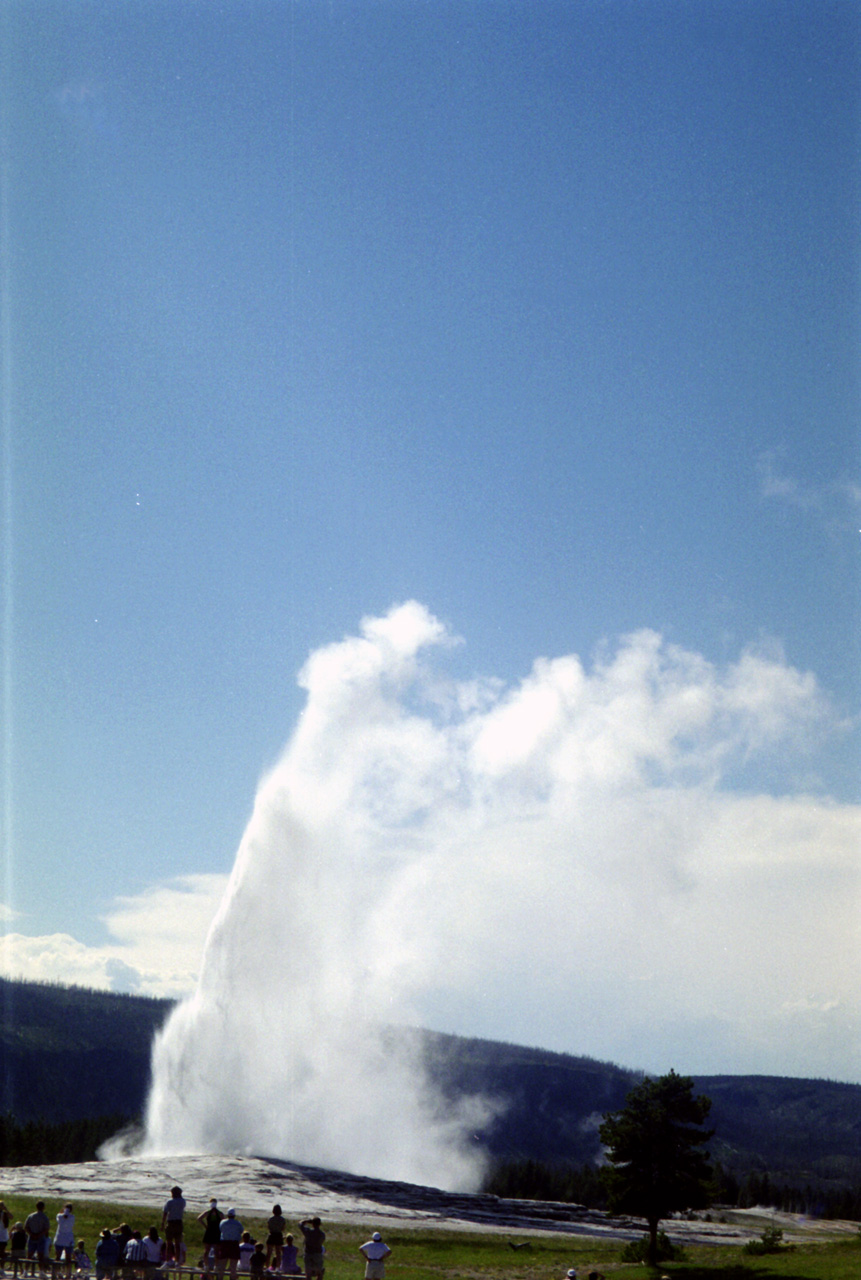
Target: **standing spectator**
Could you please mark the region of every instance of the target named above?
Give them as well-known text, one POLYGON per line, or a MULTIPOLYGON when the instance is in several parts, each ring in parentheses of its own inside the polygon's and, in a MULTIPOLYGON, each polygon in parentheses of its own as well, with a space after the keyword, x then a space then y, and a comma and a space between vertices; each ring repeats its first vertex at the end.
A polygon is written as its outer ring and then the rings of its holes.
POLYGON ((214 1197, 209 1200, 209 1208, 198 1216, 197 1221, 204 1227, 203 1242, 204 1269, 208 1274, 210 1251, 216 1247, 220 1239, 219 1228, 224 1215, 217 1206, 217 1201, 214 1197))
POLYGON ((6 1254, 8 1242, 10 1237, 9 1230, 11 1222, 11 1216, 6 1207, 4 1202, 0 1201, 0 1269, 5 1269, 6 1254))
POLYGON ((266 1264, 266 1248, 262 1242, 256 1244, 254 1252, 251 1256, 249 1262, 249 1270, 252 1280, 262 1280, 266 1264))
POLYGON ((235 1208, 229 1208, 225 1218, 221 1221, 219 1229, 220 1237, 216 1260, 216 1273, 218 1277, 223 1277, 225 1268, 229 1264, 230 1277, 235 1277, 237 1272, 237 1266, 240 1255, 240 1241, 243 1234, 243 1224, 237 1219, 235 1208))
POLYGON ((383 1241, 380 1232, 374 1232, 370 1241, 360 1246, 360 1251, 366 1259, 365 1280, 384 1280, 384 1267, 385 1259, 390 1255, 391 1250, 383 1241))
POLYGON ((119 1261, 120 1255, 119 1238, 107 1227, 102 1230, 95 1252, 95 1272, 96 1280, 105 1280, 105 1277, 113 1277, 119 1261))
POLYGON ((271 1259, 274 1270, 280 1271, 284 1234, 286 1226, 286 1221, 282 1214, 280 1205, 276 1203, 273 1207, 272 1215, 267 1222, 268 1233, 266 1242, 265 1267, 269 1268, 271 1259))
POLYGON ((57 1260, 65 1259, 70 1261, 75 1244, 74 1227, 74 1215, 72 1203, 66 1203, 61 1213, 57 1214, 57 1227, 54 1239, 55 1256, 57 1260))
POLYGON ((166 1249, 166 1260, 174 1259, 179 1266, 182 1252, 179 1246, 183 1235, 183 1216, 186 1205, 186 1201, 182 1198, 182 1191, 177 1185, 171 1189, 171 1199, 164 1204, 162 1227, 165 1233, 166 1249))
POLYGON ((325 1263, 324 1258, 325 1249, 324 1244, 326 1236, 322 1230, 320 1218, 315 1216, 302 1221, 299 1225, 304 1237, 304 1265, 306 1280, 310 1280, 313 1275, 319 1280, 323 1280, 325 1263))
POLYGON ((44 1204, 41 1200, 36 1203, 36 1210, 27 1217, 24 1224, 24 1228, 27 1234, 27 1259, 37 1259, 40 1272, 44 1272, 46 1268, 50 1227, 50 1222, 44 1210, 44 1204))

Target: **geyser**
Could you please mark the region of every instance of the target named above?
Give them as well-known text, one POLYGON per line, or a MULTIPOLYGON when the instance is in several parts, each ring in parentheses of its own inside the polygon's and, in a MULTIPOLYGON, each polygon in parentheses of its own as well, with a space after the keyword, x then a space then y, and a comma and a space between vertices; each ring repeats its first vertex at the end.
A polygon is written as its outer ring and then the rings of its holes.
POLYGON ((791 1010, 775 1028, 776 1043, 785 1046, 803 994, 821 985, 828 999, 858 1004, 840 957, 853 926, 847 915, 855 855, 855 818, 826 803, 721 791, 721 778, 756 751, 828 717, 815 681, 774 656, 748 653, 724 670, 643 630, 585 669, 576 656, 538 660, 527 678, 508 691, 498 682, 455 683, 425 667, 422 651, 450 642, 445 630, 419 603, 407 603, 362 624, 361 634, 316 651, 300 674, 308 702, 282 759, 261 784, 225 896, 209 933, 197 990, 172 1015, 155 1045, 145 1141, 149 1153, 242 1152, 458 1189, 475 1186, 480 1174, 471 1135, 498 1100, 445 1105, 430 1085, 412 1038, 390 1028, 425 1025, 685 1070, 706 1036, 722 1069, 762 1069, 762 1058, 744 1056, 779 1010, 791 1010), (822 859, 830 857, 830 876, 794 883, 822 859), (768 898, 774 927, 763 930, 759 903, 768 898), (834 926, 827 937, 810 925, 827 914, 834 926), (775 937, 793 937, 792 950, 774 948, 775 937))
POLYGON ((145 1149, 154 1152, 241 1152, 279 1156, 305 1163, 456 1189, 474 1188, 481 1172, 480 1160, 469 1146, 469 1133, 488 1115, 488 1104, 476 1098, 445 1106, 426 1078, 415 1037, 397 1029, 412 1017, 410 955, 401 948, 396 886, 424 843, 422 815, 438 789, 439 750, 432 728, 398 709, 398 695, 416 679, 416 655, 421 646, 444 639, 444 630, 420 605, 408 604, 364 625, 362 636, 314 653, 301 676, 309 701, 285 756, 261 785, 225 895, 208 936, 197 991, 175 1010, 153 1048, 153 1084, 147 1110, 145 1149))

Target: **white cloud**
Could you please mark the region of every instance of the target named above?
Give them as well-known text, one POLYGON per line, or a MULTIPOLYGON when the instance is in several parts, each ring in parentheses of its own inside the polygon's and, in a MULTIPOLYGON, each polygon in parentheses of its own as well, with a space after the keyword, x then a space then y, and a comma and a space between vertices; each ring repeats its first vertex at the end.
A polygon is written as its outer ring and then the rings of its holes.
POLYGON ((179 877, 165 883, 146 888, 139 896, 119 898, 104 920, 113 941, 103 946, 87 946, 66 933, 32 936, 11 932, 0 937, 0 971, 3 975, 41 981, 55 981, 97 988, 176 998, 193 991, 198 976, 205 938, 228 879, 224 876, 211 874, 179 877))
POLYGON ((782 502, 801 511, 817 515, 829 528, 845 530, 856 526, 861 507, 861 486, 856 481, 843 479, 820 484, 813 484, 796 478, 782 469, 779 451, 770 450, 761 454, 757 463, 761 497, 782 502))
POLYGON ((813 676, 791 668, 780 651, 748 651, 722 668, 647 631, 637 632, 587 666, 575 655, 538 659, 523 682, 508 691, 493 681, 445 692, 443 676, 428 669, 421 650, 447 641, 446 633, 421 605, 410 603, 311 656, 301 676, 309 702, 283 758, 262 785, 207 947, 199 987, 160 1040, 149 1130, 154 1148, 178 1142, 193 1149, 254 1148, 386 1175, 455 1182, 466 1174, 453 1133, 432 1130, 433 1102, 417 1074, 381 1051, 371 1023, 402 1020, 611 1058, 631 1065, 701 1071, 795 1071, 856 1079, 859 1056, 859 843, 859 808, 809 796, 742 795, 725 788, 757 752, 796 752, 804 740, 838 726, 813 676), (240 1101, 226 1114, 219 1085, 226 1071, 240 1101), (380 1113, 399 1114, 384 1141, 373 1141, 380 1113), (243 1017, 282 998, 283 1018, 243 1017))

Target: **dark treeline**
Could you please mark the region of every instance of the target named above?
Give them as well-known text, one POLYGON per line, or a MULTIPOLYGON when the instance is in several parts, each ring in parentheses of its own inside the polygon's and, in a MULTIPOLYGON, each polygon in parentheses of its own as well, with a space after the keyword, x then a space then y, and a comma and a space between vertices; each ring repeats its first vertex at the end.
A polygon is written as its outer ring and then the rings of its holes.
POLYGON ((718 1165, 715 1170, 713 1198, 717 1203, 742 1208, 762 1206, 785 1212, 825 1218, 861 1221, 861 1185, 832 1185, 814 1180, 809 1181, 803 1186, 772 1176, 767 1172, 752 1171, 740 1179, 718 1165))
MULTIPOLYGON (((861 1185, 847 1186, 808 1183, 802 1187, 771 1178, 767 1173, 750 1172, 740 1179, 718 1164, 714 1171, 712 1202, 718 1206, 745 1208, 760 1206, 822 1218, 861 1221, 861 1185)), ((506 1198, 559 1201, 577 1203, 590 1208, 605 1209, 607 1204, 606 1193, 600 1170, 596 1165, 552 1164, 530 1159, 495 1162, 481 1187, 484 1192, 506 1198)))
POLYGON ((505 1198, 558 1201, 602 1209, 606 1207, 606 1193, 600 1171, 596 1166, 587 1164, 546 1163, 532 1159, 495 1162, 481 1187, 484 1192, 505 1198))
POLYGON ((29 1120, 19 1124, 10 1114, 0 1115, 0 1166, 12 1167, 16 1166, 61 1163, 76 1163, 95 1160, 100 1145, 130 1124, 129 1117, 116 1114, 53 1123, 45 1120, 29 1120))

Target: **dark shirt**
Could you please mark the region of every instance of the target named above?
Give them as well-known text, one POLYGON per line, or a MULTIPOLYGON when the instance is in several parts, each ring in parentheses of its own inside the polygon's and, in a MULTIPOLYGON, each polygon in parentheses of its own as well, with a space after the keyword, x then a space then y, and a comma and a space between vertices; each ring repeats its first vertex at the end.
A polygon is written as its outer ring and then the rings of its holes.
POLYGON ((50 1222, 46 1213, 42 1211, 35 1211, 27 1217, 24 1225, 26 1232, 32 1237, 38 1237, 47 1236, 50 1231, 50 1222))
POLYGON ((118 1237, 112 1235, 107 1237, 100 1237, 96 1247, 96 1261, 103 1266, 113 1266, 118 1261, 120 1254, 120 1243, 118 1237))
POLYGON ((318 1253, 322 1252, 325 1239, 325 1232, 320 1228, 310 1227, 300 1224, 300 1228, 303 1234, 305 1251, 311 1253, 318 1253))

